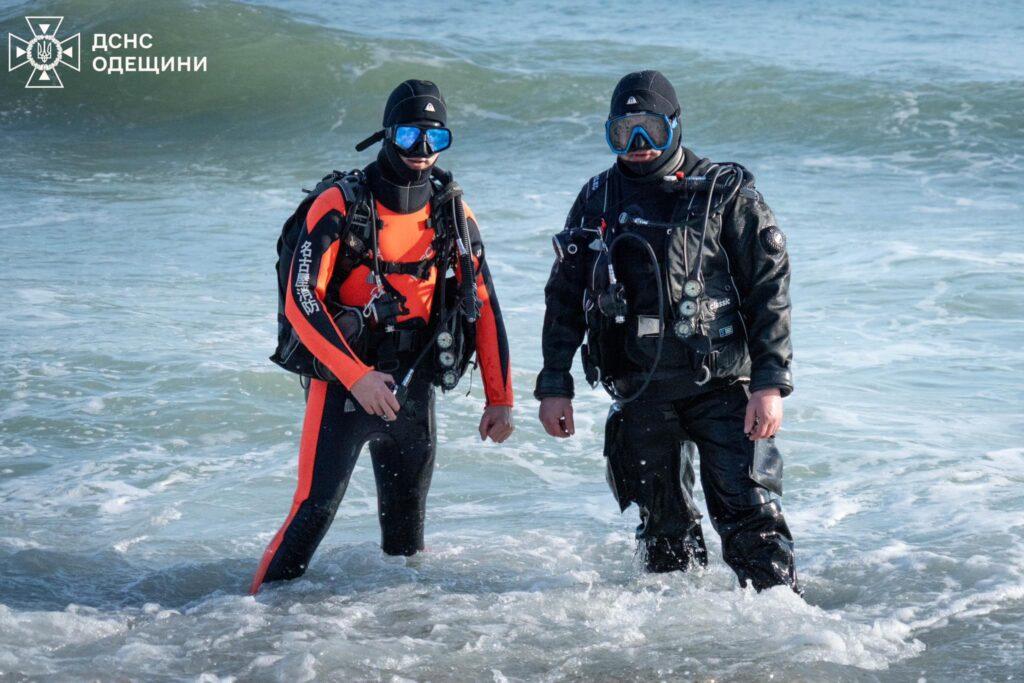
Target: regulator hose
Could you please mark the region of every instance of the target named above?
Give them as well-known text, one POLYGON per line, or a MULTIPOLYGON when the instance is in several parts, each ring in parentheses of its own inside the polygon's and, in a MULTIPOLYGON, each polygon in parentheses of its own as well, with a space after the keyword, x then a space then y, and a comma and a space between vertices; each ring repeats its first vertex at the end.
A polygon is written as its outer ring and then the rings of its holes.
MULTIPOLYGON (((454 181, 448 180, 441 197, 436 198, 441 206, 450 197, 456 232, 456 248, 459 254, 459 263, 462 276, 462 286, 463 302, 462 307, 455 307, 445 313, 435 326, 427 342, 416 357, 401 381, 393 387, 392 391, 401 405, 408 395, 409 387, 418 368, 432 350, 439 335, 460 312, 470 324, 475 323, 478 315, 478 308, 476 296, 475 276, 468 225, 462 200, 462 190, 454 181)), ((442 289, 441 299, 443 304, 444 297, 443 293, 444 281, 443 276, 439 285, 442 289)))
POLYGON ((403 405, 408 395, 409 387, 419 366, 433 349, 437 339, 440 334, 454 318, 458 312, 458 307, 444 313, 444 318, 437 323, 430 337, 412 363, 400 382, 392 388, 392 392, 398 400, 399 404, 403 405))
POLYGON ((472 257, 472 247, 463 203, 459 192, 453 199, 453 212, 455 217, 459 243, 458 247, 462 274, 463 312, 469 324, 476 323, 478 312, 475 281, 476 281, 472 257))
MULTIPOLYGON (((735 198, 746 178, 743 168, 736 164, 716 164, 711 166, 703 177, 686 179, 686 187, 690 192, 701 191, 708 192, 704 208, 697 261, 690 277, 703 281, 702 272, 704 249, 710 215, 735 198), (713 197, 718 190, 720 178, 731 176, 731 182, 721 190, 725 194, 716 205, 713 197)), ((626 237, 640 242, 653 265, 658 295, 658 307, 659 331, 654 360, 641 385, 632 395, 623 397, 615 390, 613 382, 606 382, 605 387, 619 407, 639 398, 650 385, 662 357, 665 334, 665 295, 660 267, 656 253, 648 240, 636 233, 624 232, 614 238, 607 247, 607 255, 610 264, 616 246, 626 237)), ((675 224, 650 221, 623 212, 618 218, 621 225, 633 224, 657 228, 687 228, 686 224, 675 224)), ((696 195, 691 196, 691 205, 696 195)), ((684 262, 688 260, 684 254, 684 262)))
POLYGON ((704 247, 710 216, 712 212, 712 205, 715 188, 723 171, 721 166, 716 165, 711 168, 712 174, 710 181, 710 189, 708 190, 701 232, 698 242, 698 257, 693 271, 690 277, 703 281, 702 270, 702 265, 705 251, 704 247))
POLYGON ((650 385, 661 359, 665 335, 665 295, 663 289, 663 281, 657 256, 649 241, 636 233, 624 232, 615 237, 608 246, 608 258, 610 263, 615 249, 624 238, 630 238, 639 242, 643 247, 654 268, 655 277, 658 294, 658 308, 659 330, 654 360, 639 389, 629 396, 623 397, 616 391, 612 382, 605 384, 606 388, 619 406, 629 403, 639 398, 650 385))

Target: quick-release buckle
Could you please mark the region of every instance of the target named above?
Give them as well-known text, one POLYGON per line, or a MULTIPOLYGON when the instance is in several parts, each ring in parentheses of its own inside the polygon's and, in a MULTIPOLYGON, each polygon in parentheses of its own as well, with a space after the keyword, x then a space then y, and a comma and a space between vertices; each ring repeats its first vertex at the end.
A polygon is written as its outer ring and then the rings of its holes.
POLYGON ((366 305, 363 307, 362 314, 364 318, 370 318, 374 312, 374 303, 384 292, 383 286, 378 284, 371 292, 370 297, 366 305))
POLYGON ((372 217, 369 206, 364 201, 355 205, 348 217, 348 225, 350 232, 355 232, 361 239, 365 240, 370 234, 372 217))
POLYGON ((361 256, 367 252, 367 249, 365 243, 362 238, 351 231, 348 231, 343 241, 346 248, 354 255, 361 256))
POLYGON ((431 257, 415 262, 398 262, 382 261, 380 265, 381 272, 386 275, 407 275, 421 280, 425 280, 429 279, 430 273, 435 264, 436 260, 431 253, 431 257))
POLYGON ((403 307, 402 302, 385 293, 372 300, 364 309, 363 315, 368 318, 367 313, 372 316, 375 322, 384 326, 384 330, 389 333, 394 332, 397 319, 399 316, 406 312, 403 307))

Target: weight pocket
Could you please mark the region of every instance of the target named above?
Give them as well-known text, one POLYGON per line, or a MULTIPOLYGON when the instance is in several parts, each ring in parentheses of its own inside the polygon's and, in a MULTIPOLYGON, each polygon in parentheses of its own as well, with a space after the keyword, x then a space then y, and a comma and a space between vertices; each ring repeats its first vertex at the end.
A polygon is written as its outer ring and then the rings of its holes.
MULTIPOLYGON (((625 346, 626 354, 630 361, 646 371, 651 368, 657 355, 658 339, 656 318, 652 327, 655 333, 641 336, 638 331, 647 331, 640 328, 642 318, 638 316, 631 316, 628 320, 626 334, 625 346)), ((667 319, 666 324, 667 328, 664 333, 664 339, 660 361, 658 365, 659 370, 689 368, 690 364, 690 358, 687 345, 676 337, 671 328, 671 319, 667 319)), ((651 321, 650 317, 646 317, 642 320, 651 321)))
POLYGON ((630 478, 625 466, 626 449, 623 440, 623 414, 613 406, 609 411, 605 427, 604 453, 606 460, 606 480, 616 500, 620 506, 620 511, 625 511, 631 503, 633 497, 630 485, 630 478))
POLYGON ((742 322, 737 312, 729 312, 708 322, 708 331, 712 341, 712 348, 715 354, 715 364, 716 372, 727 376, 745 374, 745 366, 747 355, 742 322))

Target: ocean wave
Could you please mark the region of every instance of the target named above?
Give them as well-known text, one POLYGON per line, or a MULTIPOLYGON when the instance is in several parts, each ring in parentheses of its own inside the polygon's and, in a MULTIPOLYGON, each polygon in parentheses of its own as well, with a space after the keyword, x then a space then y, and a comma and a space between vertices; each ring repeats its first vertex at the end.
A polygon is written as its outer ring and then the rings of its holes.
MULTIPOLYGON (((652 61, 649 47, 615 43, 596 53, 588 41, 538 39, 508 52, 474 40, 459 42, 358 33, 270 7, 218 1, 175 0, 141 5, 97 1, 85 7, 57 2, 53 11, 67 13, 69 26, 87 33, 133 28, 152 32, 161 53, 207 55, 209 72, 198 74, 103 76, 86 69, 70 76, 62 93, 25 91, 15 79, 1 79, 0 131, 11 135, 109 133, 114 131, 126 140, 171 140, 227 146, 255 137, 276 152, 302 138, 331 139, 341 147, 353 143, 378 126, 381 104, 394 84, 407 77, 432 78, 442 85, 452 106, 452 124, 473 131, 489 129, 505 143, 530 153, 521 131, 532 130, 543 139, 584 140, 602 124, 608 93, 625 65, 652 61)), ((743 53, 709 52, 683 46, 661 46, 666 73, 674 80, 684 105, 683 134, 717 144, 766 148, 796 145, 816 150, 823 163, 836 155, 882 156, 904 153, 928 163, 952 152, 1003 155, 1015 154, 1024 141, 1017 114, 1024 106, 1023 82, 960 79, 947 83, 855 73, 759 60, 743 53)), ((0 15, 0 29, 17 31, 23 7, 0 15)))

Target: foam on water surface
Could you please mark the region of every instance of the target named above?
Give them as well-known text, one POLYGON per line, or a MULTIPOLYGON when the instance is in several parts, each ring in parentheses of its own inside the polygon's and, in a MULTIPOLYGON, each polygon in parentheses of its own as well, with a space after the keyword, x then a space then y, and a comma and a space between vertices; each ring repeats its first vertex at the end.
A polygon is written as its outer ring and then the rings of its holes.
MULTIPOLYGON (((193 80, 102 78, 83 70, 57 98, 0 78, 0 281, 4 289, 0 344, 0 678, 259 680, 1006 680, 1020 675, 1024 652, 1024 393, 1024 236, 1018 223, 1024 175, 1019 11, 1010 3, 909 7, 873 1, 850 7, 808 0, 786 11, 754 1, 732 5, 727 24, 711 10, 666 16, 639 45, 620 29, 648 8, 467 5, 432 17, 405 0, 354 14, 317 2, 173 2, 152 4, 47 2, 41 7, 84 32, 146 27, 169 53, 209 52, 210 71, 193 80), (620 516, 605 483, 601 445, 608 398, 577 380, 576 439, 555 442, 542 434, 529 393, 540 364, 541 293, 551 262, 550 242, 581 185, 610 162, 601 134, 609 92, 624 70, 659 67, 674 81, 684 106, 684 140, 703 155, 745 163, 778 217, 792 255, 796 392, 785 404, 786 509, 807 601, 781 589, 758 595, 738 588, 706 519, 712 566, 693 575, 645 576, 634 554, 635 509, 620 516), (262 550, 286 515, 293 491, 303 395, 294 381, 269 364, 276 314, 273 250, 280 223, 310 184, 328 170, 364 164, 351 146, 377 128, 386 92, 405 77, 432 78, 444 88, 457 134, 443 165, 455 170, 481 225, 510 334, 518 432, 505 447, 479 443, 480 378, 439 402, 439 455, 428 507, 427 553, 408 560, 380 556, 372 468, 360 462, 338 518, 304 579, 251 597, 244 594, 262 550), (405 16, 423 29, 410 41, 405 16)), ((27 4, 0 3, 0 30, 23 32, 27 4)))

